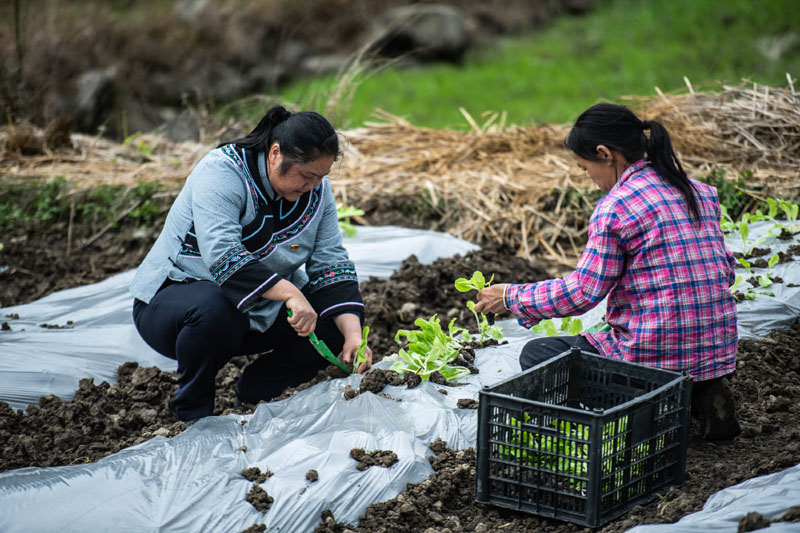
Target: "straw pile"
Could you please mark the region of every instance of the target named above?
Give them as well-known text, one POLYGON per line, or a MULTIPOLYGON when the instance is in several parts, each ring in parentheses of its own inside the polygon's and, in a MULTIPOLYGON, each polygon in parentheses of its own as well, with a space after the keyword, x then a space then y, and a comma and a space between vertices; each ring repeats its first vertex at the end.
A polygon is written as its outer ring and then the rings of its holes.
POLYGON ((787 88, 777 88, 746 82, 739 86, 723 86, 721 91, 697 93, 686 79, 688 93, 667 96, 659 92, 658 96, 646 99, 637 99, 643 107, 642 114, 646 118, 662 122, 671 133, 675 147, 684 162, 699 175, 706 175, 714 168, 727 167, 742 171, 751 170, 758 181, 767 184, 773 193, 783 195, 797 193, 800 170, 800 93, 795 91, 791 77, 787 75, 787 88))
MULTIPOLYGON (((346 154, 332 174, 337 200, 378 214, 387 210, 404 210, 412 218, 473 242, 504 242, 514 247, 522 257, 544 257, 554 265, 573 266, 582 248, 586 226, 597 192, 563 145, 569 126, 547 125, 525 128, 505 125, 503 116, 495 113, 477 120, 463 112, 471 131, 435 130, 417 127, 398 117, 379 112, 367 128, 345 132, 346 154)), ((728 179, 736 179, 742 171, 753 171, 752 180, 762 185, 757 193, 747 188, 746 194, 797 199, 800 191, 800 96, 791 84, 786 89, 747 84, 707 93, 690 90, 685 93, 633 99, 640 117, 661 121, 669 130, 689 175, 704 177, 714 169, 724 169, 728 179)), ((215 142, 173 144, 155 135, 142 135, 124 144, 84 135, 72 135, 73 151, 49 150, 45 141, 36 155, 22 155, 32 136, 7 127, 0 134, 3 157, 0 170, 5 177, 64 176, 81 190, 104 184, 134 186, 137 182, 159 180, 176 191, 193 166, 215 142)))

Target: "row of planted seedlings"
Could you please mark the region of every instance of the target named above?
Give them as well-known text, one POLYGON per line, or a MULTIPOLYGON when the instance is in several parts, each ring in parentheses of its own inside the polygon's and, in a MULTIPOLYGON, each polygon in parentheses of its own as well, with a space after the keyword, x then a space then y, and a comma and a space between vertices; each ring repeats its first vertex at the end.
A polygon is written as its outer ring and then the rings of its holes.
MULTIPOLYGON (((457 380, 479 370, 473 366, 475 348, 503 341, 502 327, 497 324, 491 324, 487 315, 474 311, 475 303, 470 301, 466 304, 476 319, 477 333, 456 325, 456 317, 451 320, 445 331, 442 327, 440 320, 435 314, 428 319, 417 318, 414 322, 418 329, 413 330, 401 329, 396 332, 395 341, 405 347, 398 349, 397 359, 389 371, 374 368, 363 377, 358 392, 347 385, 343 396, 349 400, 361 393, 368 391, 387 397, 391 397, 380 392, 387 384, 404 385, 412 389, 427 380, 442 385, 460 385, 457 380)), ((273 474, 268 470, 264 474, 256 466, 242 470, 243 477, 254 484, 245 499, 264 515, 275 500, 260 486, 273 474)), ((357 463, 356 468, 362 471, 372 466, 389 467, 399 461, 397 456, 392 450, 369 450, 355 447, 349 454, 357 463)), ((479 290, 489 285, 481 272, 475 272, 470 280, 463 278, 456 280, 456 288, 461 291, 479 290)), ((362 330, 362 341, 359 346, 350 372, 355 372, 365 360, 370 327, 366 324, 362 330)), ((320 478, 317 470, 310 470, 305 477, 311 484, 320 478)), ((340 224, 349 216, 358 215, 358 212, 348 211, 340 209, 340 224)), ((458 402, 459 407, 474 408, 474 401, 463 399, 458 402)), ((332 517, 332 513, 326 509, 322 517, 332 517)), ((261 525, 256 524, 253 531, 263 531, 261 525)), ((341 228, 348 233, 351 228, 341 228)), ((307 486, 300 492, 306 492, 307 486)))
POLYGON ((781 279, 773 275, 772 268, 783 260, 789 260, 790 256, 782 258, 780 252, 773 253, 765 260, 760 258, 770 253, 772 249, 758 248, 770 239, 793 240, 800 231, 800 205, 789 200, 770 198, 766 199, 766 213, 759 208, 753 213, 743 212, 738 220, 734 221, 725 206, 721 206, 721 214, 720 225, 724 233, 738 236, 741 243, 742 253, 734 254, 738 263, 748 274, 749 278, 742 274, 737 275, 731 289, 737 301, 754 300, 758 294, 775 297, 774 292, 768 289, 775 283, 782 283, 781 279), (753 223, 772 222, 771 226, 758 237, 753 238, 751 228, 753 223), (756 267, 766 270, 757 276, 752 269, 756 267), (744 280, 750 283, 749 287, 743 285, 744 280))

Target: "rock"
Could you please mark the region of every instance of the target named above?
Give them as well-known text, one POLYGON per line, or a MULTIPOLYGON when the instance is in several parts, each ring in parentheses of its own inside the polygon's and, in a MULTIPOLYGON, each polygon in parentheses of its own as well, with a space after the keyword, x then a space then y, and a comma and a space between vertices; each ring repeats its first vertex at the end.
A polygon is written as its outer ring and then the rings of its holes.
POLYGON ((198 122, 194 114, 187 109, 184 109, 173 118, 169 120, 165 123, 163 133, 171 141, 177 143, 185 141, 200 141, 200 130, 198 122))
POLYGON ((75 81, 74 112, 75 124, 79 130, 93 133, 105 120, 112 113, 114 102, 115 82, 114 84, 115 68, 95 69, 82 73, 75 81))
POLYGON ((426 61, 444 61, 459 62, 469 46, 469 35, 462 12, 457 7, 435 4, 414 4, 391 9, 383 16, 379 18, 371 34, 370 52, 387 57, 411 56, 426 61))
POLYGON ((324 55, 313 55, 303 58, 298 67, 301 75, 315 75, 336 74, 345 70, 351 61, 349 56, 337 54, 326 54, 324 55))

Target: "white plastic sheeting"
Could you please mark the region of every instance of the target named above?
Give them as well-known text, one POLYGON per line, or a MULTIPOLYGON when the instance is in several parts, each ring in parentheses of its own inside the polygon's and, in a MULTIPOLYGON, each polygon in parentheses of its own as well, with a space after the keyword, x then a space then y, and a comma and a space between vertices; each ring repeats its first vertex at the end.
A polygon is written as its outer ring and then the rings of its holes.
MULTIPOLYGON (((439 437, 455 448, 474 446, 476 438, 477 410, 456 408, 459 398, 477 398, 479 389, 520 372, 517 356, 528 335, 515 323, 506 320, 507 334, 517 330, 510 344, 480 350, 476 361, 481 374, 468 376, 465 387, 449 387, 447 396, 437 391, 442 387, 426 382, 415 389, 388 386, 383 390, 401 402, 366 393, 348 401, 342 397, 347 383, 357 389, 360 375, 322 383, 283 401, 259 405, 254 414, 204 418, 173 439, 157 437, 91 464, 53 468, 25 468, 0 474, 0 532, 160 531, 240 531, 256 523, 266 524, 268 531, 307 532, 319 523, 322 510, 331 509, 338 521, 354 523, 370 504, 392 498, 405 489, 408 483, 421 482, 433 472, 427 459, 432 453, 427 446, 439 437), (241 476, 242 469, 253 466, 275 473, 262 486, 275 501, 264 516, 244 499, 252 484, 241 476), (354 447, 393 450, 400 460, 390 468, 372 467, 361 473, 348 452, 354 447), (304 478, 309 469, 317 470, 320 480, 311 484, 304 478)), ((383 361, 376 366, 388 368, 392 361, 383 361)))
MULTIPOLYGON (((320 520, 320 511, 330 508, 340 521, 354 523, 369 504, 392 498, 410 482, 420 482, 431 473, 428 444, 439 437, 456 449, 475 445, 477 411, 455 408, 458 398, 476 398, 479 388, 512 376, 520 370, 517 358, 522 345, 533 336, 511 321, 503 321, 509 345, 480 349, 476 360, 481 373, 467 377, 468 386, 449 389, 449 395, 440 394, 437 386, 427 383, 414 390, 389 386, 384 391, 403 400, 398 402, 368 393, 348 402, 342 396, 345 385, 358 386, 359 376, 323 383, 278 403, 260 405, 253 415, 217 417, 202 420, 174 439, 155 438, 91 464, 47 469, 27 468, 0 474, 0 531, 168 530, 173 531, 239 531, 255 523, 265 523, 270 531, 310 531, 320 520), (275 472, 262 486, 276 500, 264 516, 244 500, 252 484, 241 477, 241 469, 252 466, 275 472), (348 451, 355 447, 394 450, 400 461, 389 469, 373 467, 364 472, 357 471, 348 451), (304 477, 313 468, 319 472, 319 482, 309 484, 304 477)), ((129 296, 96 285, 100 292, 61 292, 36 303, 0 311, 20 313, 18 327, 28 314, 30 323, 75 321, 75 330, 43 330, 37 333, 54 336, 36 356, 36 363, 51 368, 73 359, 81 362, 86 350, 98 360, 107 348, 97 348, 97 337, 115 336, 102 346, 124 345, 117 351, 128 356, 109 364, 111 370, 130 358, 132 325, 119 324, 129 320, 129 296)), ((753 479, 712 496, 704 509, 674 524, 638 526, 636 532, 735 531, 737 520, 752 510, 774 519, 799 502, 800 465, 770 476, 753 479)), ((790 324, 798 315, 800 291, 787 285, 800 283, 796 262, 775 267, 772 272, 785 280, 769 288, 776 296, 763 296, 739 304, 740 335, 744 338, 762 336, 776 327, 790 324)), ((387 257, 398 248, 388 238, 377 236, 372 251, 359 260, 357 244, 347 243, 361 274, 365 274, 364 260, 387 257)), ((1 364, 6 365, 6 349, 28 342, 26 354, 39 345, 21 335, 13 342, 4 341, 8 332, 0 336, 1 364)), ((0 388, 4 393, 12 378, 8 366, 0 366, 0 388)), ((602 306, 581 317, 586 326, 594 324, 602 315, 602 306)), ((93 363, 73 363, 80 377, 91 376, 93 363)), ((775 523, 769 531, 798 531, 797 524, 775 523)), ((781 251, 791 243, 771 239, 764 244, 781 251)), ((730 237, 729 248, 737 250, 736 237, 730 237)), ((156 356, 161 369, 170 360, 156 356)), ((398 262, 415 250, 402 250, 398 262)), ((437 242, 430 249, 445 255, 437 242)), ((388 368, 390 360, 377 365, 388 368)), ((42 388, 37 396, 49 393, 42 388)))
MULTIPOLYGON (((126 361, 135 361, 144 367, 156 366, 166 371, 176 370, 176 362, 153 351, 138 335, 132 321, 132 299, 128 287, 135 271, 131 270, 95 284, 57 292, 30 304, 0 309, 0 320, 8 321, 13 331, 0 332, 0 399, 18 410, 38 401, 39 397, 53 394, 67 401, 72 397, 80 379, 89 377, 98 382, 116 383, 118 367, 126 361), (43 329, 42 324, 66 327, 62 329, 43 329), (12 314, 19 315, 19 319, 2 318, 12 314)), ((372 277, 387 278, 408 256, 415 254, 422 264, 429 264, 438 258, 459 255, 478 249, 476 245, 443 233, 390 226, 380 227, 360 227, 355 236, 346 238, 345 242, 362 280, 372 277)))
MULTIPOLYGON (((749 512, 758 512, 768 520, 779 520, 790 506, 800 505, 800 464, 779 472, 747 480, 739 484, 726 488, 708 498, 702 510, 684 517, 674 524, 643 525, 632 528, 629 533, 738 533, 738 521, 749 512)), ((800 522, 776 522, 769 526, 768 533, 800 532, 800 522)))

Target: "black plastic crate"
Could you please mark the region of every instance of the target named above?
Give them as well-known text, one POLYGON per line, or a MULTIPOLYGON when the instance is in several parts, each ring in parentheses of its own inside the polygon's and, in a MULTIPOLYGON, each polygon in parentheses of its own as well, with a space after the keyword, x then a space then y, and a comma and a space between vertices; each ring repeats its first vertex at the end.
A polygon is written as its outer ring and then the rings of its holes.
POLYGON ((599 526, 650 500, 668 487, 681 484, 684 480, 691 385, 691 376, 599 356, 575 348, 494 386, 484 388, 479 395, 477 446, 476 501, 594 527, 599 526))

